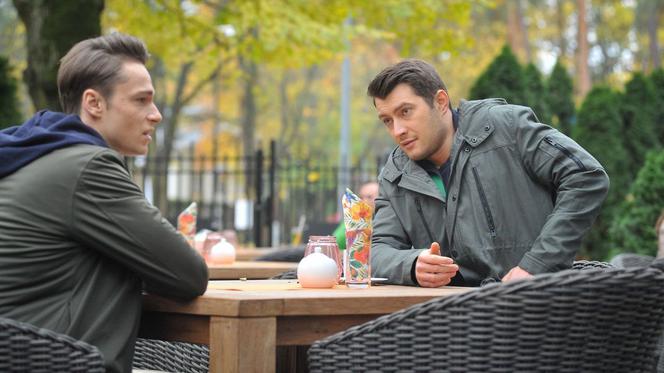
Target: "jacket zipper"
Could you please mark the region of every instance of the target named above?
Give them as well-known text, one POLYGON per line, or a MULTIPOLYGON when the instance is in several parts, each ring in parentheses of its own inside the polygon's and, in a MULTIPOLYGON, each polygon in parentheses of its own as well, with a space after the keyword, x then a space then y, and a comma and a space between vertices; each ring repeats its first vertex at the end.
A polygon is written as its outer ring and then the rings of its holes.
POLYGON ((424 216, 423 210, 421 206, 421 203, 419 198, 415 198, 416 208, 422 220, 423 224, 432 243, 436 241, 435 240, 429 227, 428 226, 424 216))
POLYGON ((560 151, 566 156, 576 163, 580 170, 582 171, 586 171, 586 169, 584 165, 580 159, 573 154, 565 147, 555 142, 547 136, 546 135, 543 140, 560 151))
POLYGON ((496 237, 496 230, 494 220, 491 211, 489 207, 488 201, 484 192, 483 187, 480 181, 479 176, 477 170, 474 166, 472 169, 473 174, 480 197, 481 202, 485 215, 488 225, 491 237, 494 238, 496 237))

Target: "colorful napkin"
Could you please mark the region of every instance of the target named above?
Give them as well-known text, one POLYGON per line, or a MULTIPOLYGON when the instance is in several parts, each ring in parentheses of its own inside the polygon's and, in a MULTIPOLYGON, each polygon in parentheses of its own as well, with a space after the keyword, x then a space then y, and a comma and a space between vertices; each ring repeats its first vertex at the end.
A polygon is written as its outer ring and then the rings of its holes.
POLYGON ((197 206, 196 202, 192 202, 191 204, 178 215, 177 222, 177 229, 185 238, 192 248, 195 248, 195 242, 197 213, 197 206))
POLYGON ((346 230, 346 246, 345 255, 347 255, 346 264, 345 280, 347 284, 370 284, 370 255, 372 228, 372 221, 373 209, 369 204, 362 200, 349 189, 347 189, 342 198, 342 203, 344 215, 344 222, 346 230))

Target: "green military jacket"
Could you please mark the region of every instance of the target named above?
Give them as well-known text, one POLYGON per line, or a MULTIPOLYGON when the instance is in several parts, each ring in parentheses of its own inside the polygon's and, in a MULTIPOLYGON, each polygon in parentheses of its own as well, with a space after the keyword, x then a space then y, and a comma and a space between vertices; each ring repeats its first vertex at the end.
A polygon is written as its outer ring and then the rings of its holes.
POLYGON ((506 104, 502 98, 478 101, 463 101, 459 109, 459 125, 455 135, 450 158, 452 165, 447 193, 444 198, 429 174, 398 148, 393 151, 379 177, 380 191, 376 204, 371 259, 373 276, 388 278, 394 284, 416 284, 413 268, 418 255, 434 241, 441 243, 442 255, 454 258, 466 285, 475 286, 487 278, 500 279, 512 268, 518 266, 533 274, 557 271, 570 267, 583 237, 598 214, 608 191, 609 179, 599 162, 574 141, 551 127, 540 123, 530 108, 506 104))
POLYGON ((130 372, 134 345, 140 320, 143 284, 147 291, 169 297, 191 298, 203 293, 207 285, 208 274, 205 262, 145 198, 139 187, 132 182, 119 154, 106 148, 88 145, 75 145, 47 154, 0 180, 0 315, 63 333, 97 346, 103 354, 107 372, 130 372))

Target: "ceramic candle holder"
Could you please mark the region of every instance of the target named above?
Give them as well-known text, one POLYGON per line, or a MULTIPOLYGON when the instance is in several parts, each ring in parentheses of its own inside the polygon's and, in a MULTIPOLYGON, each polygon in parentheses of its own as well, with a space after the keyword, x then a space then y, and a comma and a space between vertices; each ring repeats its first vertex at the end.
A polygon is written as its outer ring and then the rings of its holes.
POLYGON ((224 239, 222 238, 219 242, 212 247, 208 255, 208 262, 211 264, 231 264, 235 261, 236 257, 236 252, 234 246, 224 239))
POLYGON ((321 253, 319 247, 317 251, 308 255, 302 259, 298 265, 297 271, 297 275, 300 285, 305 288, 330 288, 337 284, 338 276, 338 267, 336 262, 331 258, 321 253))

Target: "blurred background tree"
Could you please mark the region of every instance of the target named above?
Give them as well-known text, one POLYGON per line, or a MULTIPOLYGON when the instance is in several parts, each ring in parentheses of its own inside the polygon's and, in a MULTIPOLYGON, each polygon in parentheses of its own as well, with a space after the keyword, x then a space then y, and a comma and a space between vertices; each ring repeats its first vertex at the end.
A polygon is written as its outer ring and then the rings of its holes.
POLYGON ((632 180, 638 171, 642 166, 647 152, 659 146, 659 142, 656 133, 656 127, 655 122, 656 110, 655 91, 651 81, 646 76, 640 72, 635 72, 632 77, 625 86, 625 90, 620 99, 620 105, 622 120, 622 127, 621 132, 624 146, 627 151, 629 160, 626 171, 632 180))
POLYGON ((654 89, 655 97, 655 118, 654 122, 658 140, 660 145, 664 146, 664 68, 660 68, 652 72, 650 78, 651 82, 654 89))
POLYGON ((17 97, 17 82, 12 74, 12 70, 6 57, 0 56, 0 129, 15 125, 20 124, 22 118, 20 112, 20 106, 17 97))
MULTIPOLYGON (((631 197, 628 192, 637 171, 643 166, 645 153, 664 144, 664 73, 661 68, 661 18, 664 12, 664 0, 487 0, 472 2, 457 0, 393 0, 375 1, 315 0, 104 0, 60 2, 48 1, 0 0, 0 52, 9 59, 9 76, 18 80, 18 109, 24 118, 40 108, 57 106, 54 88, 57 60, 75 42, 88 36, 115 31, 130 33, 144 39, 153 56, 150 67, 157 93, 156 99, 164 118, 143 167, 153 171, 145 191, 160 208, 168 210, 167 168, 183 166, 177 157, 190 150, 209 159, 230 156, 249 156, 275 138, 280 159, 333 165, 340 159, 341 95, 342 65, 346 57, 350 67, 350 158, 354 165, 384 156, 394 145, 381 126, 365 93, 369 81, 384 67, 406 57, 424 58, 437 68, 448 87, 453 104, 464 98, 503 97, 510 103, 531 105, 541 121, 552 125, 586 146, 608 169, 613 184, 607 203, 590 237, 584 242, 583 257, 607 260, 608 247, 619 248, 621 244, 608 242, 606 232, 623 213, 618 206, 631 197)), ((202 162, 191 165, 195 169, 209 166, 202 162)))
POLYGON ((540 72, 536 66, 532 63, 529 63, 525 68, 523 72, 524 88, 526 103, 527 106, 531 107, 536 114, 540 122, 550 124, 551 120, 547 92, 540 72))
POLYGON ((581 125, 576 126, 573 133, 576 141, 594 156, 603 166, 610 177, 610 190, 601 212, 593 227, 584 241, 582 255, 595 258, 605 258, 613 245, 607 240, 609 228, 616 214, 616 210, 623 200, 631 181, 628 174, 624 172, 627 168, 629 163, 628 155, 622 141, 622 123, 619 108, 619 94, 606 86, 595 86, 587 95, 578 113, 578 120, 581 125))
POLYGON ((56 80, 59 60, 75 43, 83 39, 100 35, 101 31, 100 19, 104 4, 103 0, 82 0, 60 1, 38 0, 12 0, 22 22, 26 29, 27 66, 23 73, 23 77, 35 108, 42 109, 61 110, 58 98, 56 80))
POLYGON ((657 242, 654 225, 664 205, 664 151, 658 150, 649 152, 645 163, 638 173, 635 181, 630 189, 628 196, 620 208, 620 213, 614 221, 611 230, 610 242, 614 245, 612 254, 623 252, 630 252, 653 256, 657 253, 657 242))
POLYGON ((527 105, 526 88, 523 70, 512 51, 510 47, 506 45, 502 48, 501 52, 479 77, 470 90, 469 97, 474 100, 495 97, 505 98, 508 103, 514 104, 527 105))
POLYGON ((573 84, 572 80, 563 64, 561 59, 559 58, 554 66, 546 85, 547 91, 547 100, 551 113, 551 124, 566 135, 570 136, 572 132, 572 125, 575 115, 575 107, 573 99, 573 84))

